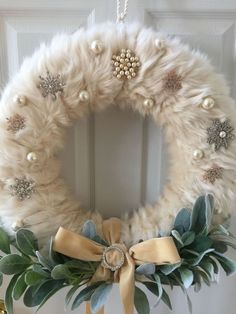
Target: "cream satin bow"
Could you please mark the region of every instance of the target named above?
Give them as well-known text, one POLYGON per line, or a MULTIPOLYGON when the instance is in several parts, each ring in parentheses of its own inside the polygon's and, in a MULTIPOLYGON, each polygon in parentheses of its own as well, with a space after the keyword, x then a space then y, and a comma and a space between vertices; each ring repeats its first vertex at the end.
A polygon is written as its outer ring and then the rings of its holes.
MULTIPOLYGON (((147 263, 153 263, 157 265, 170 264, 174 264, 180 262, 180 257, 172 237, 164 237, 147 240, 134 245, 128 249, 124 244, 120 242, 121 232, 121 220, 117 218, 111 218, 104 221, 102 226, 104 239, 111 247, 106 247, 81 235, 72 232, 60 227, 55 237, 54 244, 54 250, 70 257, 85 261, 102 261, 90 282, 103 281, 110 281, 119 282, 120 292, 125 314, 134 314, 134 301, 135 275, 135 265, 139 265, 147 263)), ((90 307, 86 306, 86 313, 90 314, 90 307)), ((99 313, 103 314, 103 308, 99 313)))

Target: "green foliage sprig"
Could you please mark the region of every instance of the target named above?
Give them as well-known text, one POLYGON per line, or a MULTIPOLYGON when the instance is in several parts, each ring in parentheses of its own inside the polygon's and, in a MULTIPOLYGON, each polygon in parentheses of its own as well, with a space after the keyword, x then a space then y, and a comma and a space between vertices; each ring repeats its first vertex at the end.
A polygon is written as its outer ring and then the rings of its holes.
MULTIPOLYGON (((22 296, 25 306, 30 307, 37 306, 37 310, 43 306, 47 300, 62 288, 70 287, 65 298, 66 307, 70 305, 72 310, 76 309, 85 301, 90 301, 92 313, 96 313, 106 302, 113 284, 109 282, 98 282, 91 285, 87 285, 94 274, 99 264, 95 262, 89 262, 73 259, 53 251, 53 239, 42 253, 39 249, 38 242, 35 236, 30 230, 24 229, 18 230, 13 239, 0 227, 0 250, 5 254, 0 260, 0 284, 2 284, 3 274, 12 276, 5 294, 5 301, 8 314, 13 314, 13 300, 19 300, 22 296)), ((172 310, 172 305, 164 286, 180 286, 187 298, 189 311, 193 310, 186 290, 191 286, 195 286, 195 291, 199 291, 203 282, 209 286, 217 280, 220 265, 228 276, 236 272, 236 262, 225 256, 228 247, 236 248, 236 238, 222 225, 212 225, 212 221, 214 208, 212 195, 198 197, 192 211, 184 208, 177 214, 171 234, 181 257, 181 262, 177 264, 157 266, 153 264, 146 264, 136 267, 136 282, 143 285, 157 297, 157 305, 161 300, 172 310)), ((150 307, 148 299, 143 290, 136 286, 134 303, 138 314, 150 314, 150 307)), ((95 225, 89 220, 84 226, 83 235, 99 243, 108 245, 97 235, 95 225)))

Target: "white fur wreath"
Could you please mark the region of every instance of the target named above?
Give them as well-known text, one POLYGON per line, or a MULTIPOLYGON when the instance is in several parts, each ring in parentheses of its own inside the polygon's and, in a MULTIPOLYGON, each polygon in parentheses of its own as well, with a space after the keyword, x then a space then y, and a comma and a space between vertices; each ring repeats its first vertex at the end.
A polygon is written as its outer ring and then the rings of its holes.
POLYGON ((228 217, 235 200, 236 160, 236 143, 233 129, 236 125, 236 110, 227 85, 223 77, 215 72, 205 56, 180 43, 178 39, 167 38, 153 30, 134 25, 127 26, 110 24, 104 24, 87 30, 81 29, 71 35, 57 35, 49 46, 43 45, 29 58, 25 60, 20 70, 3 92, 0 108, 0 177, 1 181, 0 200, 0 214, 3 225, 9 232, 23 226, 31 229, 43 241, 56 232, 60 225, 74 231, 79 231, 86 220, 93 219, 99 229, 102 219, 99 213, 87 212, 79 206, 60 176, 60 166, 57 156, 58 151, 63 148, 65 132, 75 119, 82 117, 91 110, 101 110, 116 104, 132 108, 144 115, 151 115, 155 121, 164 127, 166 140, 171 158, 169 181, 159 202, 139 209, 129 217, 123 218, 122 238, 125 243, 135 243, 140 239, 151 238, 159 232, 169 231, 180 208, 191 207, 198 196, 205 193, 213 193, 218 211, 215 215, 216 220, 228 217))

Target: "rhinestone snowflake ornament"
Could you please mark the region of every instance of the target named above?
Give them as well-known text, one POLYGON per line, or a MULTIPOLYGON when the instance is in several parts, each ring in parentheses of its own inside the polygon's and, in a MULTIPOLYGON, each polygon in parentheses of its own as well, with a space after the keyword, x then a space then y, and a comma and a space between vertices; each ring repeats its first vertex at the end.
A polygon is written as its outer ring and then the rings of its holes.
POLYGON ((226 121, 222 122, 218 119, 214 119, 211 126, 207 129, 208 139, 207 137, 207 142, 210 144, 214 144, 215 148, 215 151, 219 151, 220 147, 224 147, 226 149, 228 148, 230 143, 234 138, 235 137, 232 133, 234 129, 231 125, 230 121, 228 120, 224 120, 226 121))
POLYGON ((223 175, 223 168, 216 165, 215 164, 212 168, 205 170, 205 174, 203 176, 203 180, 206 182, 210 182, 211 184, 215 184, 214 183, 217 179, 221 179, 223 175))
POLYGON ((39 84, 39 88, 41 89, 43 98, 44 97, 46 97, 50 94, 53 96, 54 100, 57 98, 57 95, 56 95, 58 92, 63 93, 63 88, 65 85, 65 84, 60 74, 59 74, 55 76, 51 75, 48 70, 47 73, 46 77, 39 76, 41 83, 39 84))
POLYGON ((129 49, 122 49, 119 54, 115 55, 113 55, 111 63, 112 63, 113 72, 113 76, 114 76, 119 79, 127 79, 129 80, 136 77, 138 70, 140 66, 140 62, 139 57, 138 57, 129 49))
POLYGON ((175 70, 173 70, 169 72, 164 79, 164 90, 165 90, 172 93, 176 92, 182 88, 182 78, 181 76, 177 74, 175 70))
POLYGON ((24 178, 15 178, 15 184, 10 185, 10 189, 11 193, 12 196, 16 196, 20 201, 24 201, 25 199, 29 199, 35 191, 34 186, 35 188, 35 182, 32 180, 27 180, 24 178))
POLYGON ((7 121, 7 130, 13 133, 16 133, 21 130, 25 128, 26 125, 25 124, 26 119, 22 116, 18 114, 13 115, 13 116, 6 119, 7 121))

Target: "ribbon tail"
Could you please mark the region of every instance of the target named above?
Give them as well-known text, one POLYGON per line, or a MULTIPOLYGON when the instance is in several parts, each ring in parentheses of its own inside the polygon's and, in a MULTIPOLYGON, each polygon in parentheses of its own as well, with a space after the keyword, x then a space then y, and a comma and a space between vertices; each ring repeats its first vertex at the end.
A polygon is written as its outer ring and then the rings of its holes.
POLYGON ((134 300, 135 280, 135 265, 134 261, 127 251, 126 256, 126 262, 120 270, 120 281, 119 283, 120 293, 124 308, 124 313, 127 314, 133 314, 134 312, 134 300))
MULTIPOLYGON (((87 302, 86 305, 86 314, 92 314, 91 309, 90 302, 87 302)), ((104 307, 103 307, 95 314, 104 314, 104 307)))

